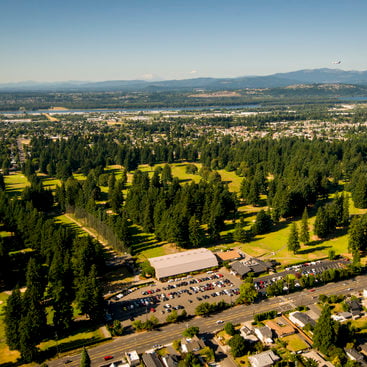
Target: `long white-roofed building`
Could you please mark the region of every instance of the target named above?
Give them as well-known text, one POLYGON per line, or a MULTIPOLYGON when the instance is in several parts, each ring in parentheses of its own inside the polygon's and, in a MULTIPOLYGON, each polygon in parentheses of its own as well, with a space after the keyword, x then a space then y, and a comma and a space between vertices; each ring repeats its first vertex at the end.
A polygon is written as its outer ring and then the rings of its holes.
POLYGON ((155 269, 156 278, 161 279, 168 278, 180 274, 188 273, 200 270, 216 267, 219 265, 216 257, 210 250, 203 248, 194 249, 158 257, 150 258, 149 262, 155 269))

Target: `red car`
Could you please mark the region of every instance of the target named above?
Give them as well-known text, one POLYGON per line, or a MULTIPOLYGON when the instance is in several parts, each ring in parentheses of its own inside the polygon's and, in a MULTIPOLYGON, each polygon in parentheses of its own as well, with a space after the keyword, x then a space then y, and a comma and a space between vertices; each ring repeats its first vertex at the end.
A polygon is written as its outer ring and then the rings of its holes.
POLYGON ((109 356, 104 356, 104 360, 106 360, 106 361, 114 358, 112 357, 114 356, 107 355, 109 356))

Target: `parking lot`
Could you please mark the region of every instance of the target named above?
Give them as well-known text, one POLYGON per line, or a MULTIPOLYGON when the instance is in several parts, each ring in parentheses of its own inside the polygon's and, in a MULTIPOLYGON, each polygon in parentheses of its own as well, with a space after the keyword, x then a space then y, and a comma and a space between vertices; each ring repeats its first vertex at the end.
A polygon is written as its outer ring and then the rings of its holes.
MULTIPOLYGON (((243 281, 233 274, 229 272, 226 268, 223 268, 215 272, 210 271, 193 276, 180 277, 164 282, 156 281, 146 286, 138 288, 133 288, 118 294, 109 302, 109 313, 112 319, 117 319, 122 321, 123 326, 131 325, 131 321, 138 320, 145 321, 154 315, 161 322, 165 321, 167 317, 173 310, 177 310, 178 315, 184 308, 189 315, 195 315, 195 309, 200 303, 205 302, 213 303, 223 300, 228 303, 234 302, 238 296, 240 286, 243 281)), ((348 264, 346 260, 331 261, 323 260, 299 265, 295 265, 281 272, 257 278, 254 281, 255 288, 262 293, 266 293, 266 287, 274 282, 283 278, 288 274, 299 275, 316 275, 328 269, 337 268, 341 268, 348 264)), ((297 280, 295 286, 299 286, 297 280)))
MULTIPOLYGON (((344 258, 343 260, 331 261, 327 260, 317 261, 312 262, 298 265, 295 265, 285 269, 285 271, 257 278, 254 282, 256 289, 261 292, 266 292, 266 287, 275 282, 282 279, 291 274, 296 276, 296 279, 299 276, 317 275, 329 269, 340 269, 344 267, 350 262, 344 258)), ((300 287, 300 285, 296 280, 296 287, 300 287)))
POLYGON ((110 313, 113 319, 120 319, 125 327, 133 321, 138 319, 145 321, 153 315, 161 321, 165 321, 167 317, 173 310, 177 310, 179 314, 184 308, 188 314, 194 314, 196 306, 203 302, 213 303, 223 300, 229 303, 234 302, 238 296, 239 292, 239 287, 242 281, 230 273, 224 268, 216 272, 209 272, 191 276, 181 277, 164 282, 157 281, 151 284, 129 292, 125 295, 121 293, 114 297, 110 303, 110 313))

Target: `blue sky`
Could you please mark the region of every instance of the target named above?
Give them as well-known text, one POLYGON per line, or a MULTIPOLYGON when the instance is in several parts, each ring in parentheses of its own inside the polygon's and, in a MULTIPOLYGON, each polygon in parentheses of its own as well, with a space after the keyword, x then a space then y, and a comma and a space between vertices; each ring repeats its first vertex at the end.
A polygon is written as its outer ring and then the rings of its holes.
POLYGON ((366 70, 367 52, 367 1, 363 0, 250 0, 128 0, 0 0, 0 83, 29 80, 46 81, 81 80, 154 79, 179 79, 195 77, 231 77, 249 75, 263 75, 309 68, 336 67, 346 70, 366 70), (343 61, 340 65, 332 65, 337 60, 343 61))

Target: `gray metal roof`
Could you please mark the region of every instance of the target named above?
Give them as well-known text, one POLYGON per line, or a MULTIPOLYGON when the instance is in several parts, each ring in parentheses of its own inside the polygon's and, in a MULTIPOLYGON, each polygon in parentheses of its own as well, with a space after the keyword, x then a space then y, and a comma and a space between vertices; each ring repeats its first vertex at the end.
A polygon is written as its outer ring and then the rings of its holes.
POLYGON ((190 272, 218 266, 218 262, 216 257, 210 250, 203 248, 198 249, 190 250, 173 254, 152 258, 149 259, 150 263, 155 269, 156 273, 156 277, 159 279, 177 275, 177 274, 188 273, 190 272))
POLYGON ((164 364, 163 364, 155 353, 144 353, 142 356, 142 360, 145 366, 148 367, 164 367, 164 364))

